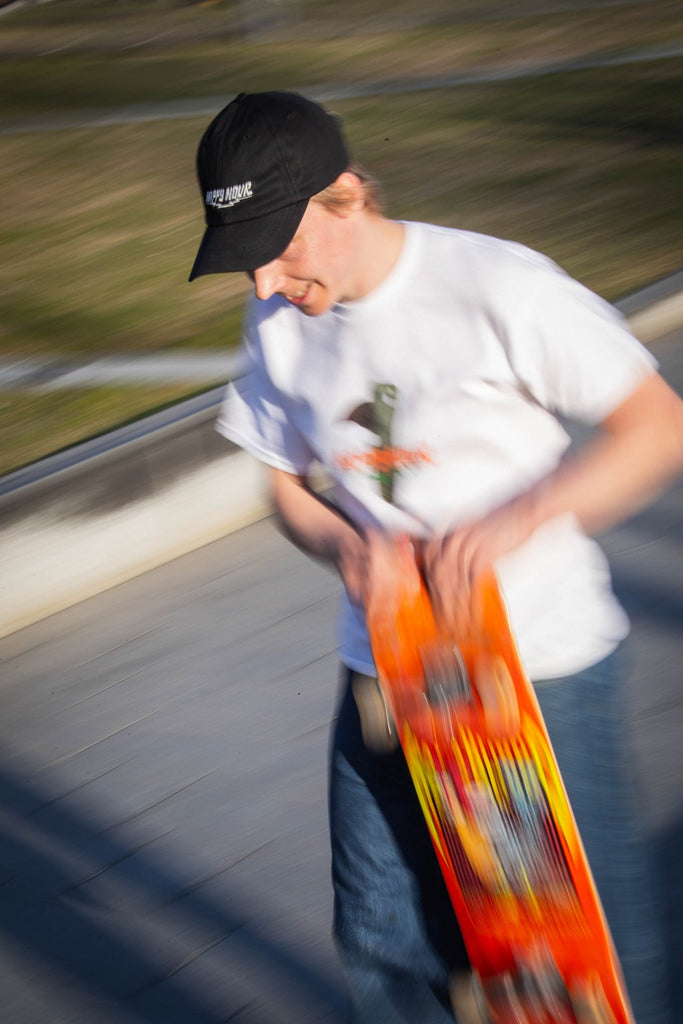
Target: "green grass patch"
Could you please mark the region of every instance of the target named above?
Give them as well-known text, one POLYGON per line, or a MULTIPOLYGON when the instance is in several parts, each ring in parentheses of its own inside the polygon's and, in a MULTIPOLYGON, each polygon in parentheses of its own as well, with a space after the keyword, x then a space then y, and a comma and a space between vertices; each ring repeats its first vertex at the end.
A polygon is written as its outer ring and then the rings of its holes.
POLYGON ((162 387, 116 387, 56 391, 47 393, 23 391, 12 392, 0 391, 0 435, 5 442, 0 448, 0 475, 5 474, 23 465, 45 456, 68 448, 88 438, 92 438, 133 422, 141 416, 157 412, 198 391, 188 393, 187 387, 175 385, 162 387), (13 438, 21 443, 23 458, 18 461, 15 450, 7 443, 13 438))

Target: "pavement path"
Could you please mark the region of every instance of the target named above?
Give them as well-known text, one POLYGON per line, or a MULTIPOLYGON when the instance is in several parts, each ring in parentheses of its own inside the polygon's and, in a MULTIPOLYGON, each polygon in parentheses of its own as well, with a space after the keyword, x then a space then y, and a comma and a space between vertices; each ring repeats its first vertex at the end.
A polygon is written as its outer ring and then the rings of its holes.
MULTIPOLYGON (((286 544, 268 518, 0 641, 0 1013, 6 1024, 222 1024, 342 1024, 345 1008, 344 984, 332 942, 325 783, 327 732, 334 713, 337 674, 333 622, 338 589, 336 578, 286 544)), ((638 659, 628 698, 643 819, 656 851, 664 895, 674 1009, 670 1024, 683 1020, 683 802, 681 664, 683 653, 683 485, 606 539, 618 590, 633 619, 638 659)), ((666 375, 679 388, 683 388, 683 331, 655 346, 666 375)))
POLYGON ((0 642, 0 1018, 8 1024, 93 1024, 301 1024, 342 1021, 345 996, 330 936, 331 907, 325 801, 325 763, 336 676, 332 623, 337 587, 335 579, 296 554, 265 520, 0 642))
MULTIPOLYGON (((680 58, 683 54, 683 42, 673 39, 670 43, 643 47, 637 50, 606 52, 602 50, 562 60, 525 61, 519 65, 475 68, 466 71, 430 76, 400 76, 368 82, 331 83, 306 90, 311 99, 324 103, 369 96, 394 95, 540 77, 550 74, 628 65, 680 58)), ((226 102, 225 95, 191 98, 164 102, 135 104, 106 109, 72 111, 0 121, 0 137, 19 134, 105 127, 116 125, 213 116, 226 102)))

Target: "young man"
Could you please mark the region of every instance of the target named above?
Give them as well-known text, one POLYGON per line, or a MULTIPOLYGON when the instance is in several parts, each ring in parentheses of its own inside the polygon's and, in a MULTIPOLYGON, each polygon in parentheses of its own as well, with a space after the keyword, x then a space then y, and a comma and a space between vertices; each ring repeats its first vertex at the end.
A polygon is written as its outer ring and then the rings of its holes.
POLYGON ((538 694, 622 961, 638 1024, 669 1024, 661 991, 662 956, 652 891, 631 816, 621 697, 626 617, 612 594, 606 560, 590 536, 632 512, 658 492, 683 467, 683 405, 656 372, 652 358, 631 336, 615 311, 540 255, 514 243, 430 225, 397 222, 382 215, 372 181, 351 162, 337 121, 320 107, 291 93, 239 95, 212 122, 199 145, 198 170, 208 225, 191 275, 244 271, 255 285, 243 332, 251 370, 229 389, 218 429, 267 463, 276 515, 296 545, 336 565, 345 587, 338 637, 346 681, 333 743, 330 798, 336 933, 349 973, 359 1023, 454 1021, 447 986, 468 965, 401 753, 371 753, 363 743, 351 684, 374 673, 363 610, 392 586, 392 534, 410 535, 422 548, 426 579, 442 619, 450 621, 479 571, 493 563, 501 581, 524 662, 538 694), (576 418, 600 428, 581 454, 565 457, 569 441, 558 417, 576 418), (332 501, 322 500, 307 483, 314 465, 323 464, 333 483, 332 501))

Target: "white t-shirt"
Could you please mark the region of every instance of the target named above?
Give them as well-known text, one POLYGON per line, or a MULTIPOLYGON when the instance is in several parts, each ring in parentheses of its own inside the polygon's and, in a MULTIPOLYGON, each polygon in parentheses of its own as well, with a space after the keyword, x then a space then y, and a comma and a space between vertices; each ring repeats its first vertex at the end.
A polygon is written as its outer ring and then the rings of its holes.
MULTIPOLYGON (((374 524, 424 537, 482 514, 524 489, 558 465, 570 442, 559 416, 596 424, 614 409, 654 367, 654 361, 627 330, 617 312, 542 256, 522 246, 478 234, 408 222, 400 257, 389 276, 369 296, 311 319, 278 296, 264 302, 252 299, 246 312, 245 343, 251 369, 228 389, 217 429, 268 464, 291 473, 304 474, 319 462, 333 481, 333 499, 358 525, 374 524)), ((599 546, 583 534, 570 516, 545 524, 522 546, 496 564, 525 666, 533 679, 550 678, 578 671, 606 656, 628 632, 627 618, 612 594, 608 564, 599 546)), ((373 673, 373 664, 362 612, 344 599, 339 619, 339 645, 341 660, 358 671, 373 673)))

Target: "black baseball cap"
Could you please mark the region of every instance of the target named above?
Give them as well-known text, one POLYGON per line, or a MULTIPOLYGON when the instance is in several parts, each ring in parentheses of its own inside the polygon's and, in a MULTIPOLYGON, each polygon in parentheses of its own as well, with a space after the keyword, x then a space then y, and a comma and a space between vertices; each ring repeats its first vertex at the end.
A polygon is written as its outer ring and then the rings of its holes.
POLYGON ((330 185, 349 165, 350 160, 338 120, 317 104, 299 95, 285 92, 264 92, 239 95, 214 118, 201 139, 197 156, 197 173, 204 205, 207 226, 189 280, 206 274, 252 270, 271 262, 284 252, 297 230, 310 198, 330 185))

